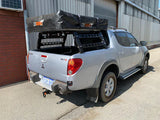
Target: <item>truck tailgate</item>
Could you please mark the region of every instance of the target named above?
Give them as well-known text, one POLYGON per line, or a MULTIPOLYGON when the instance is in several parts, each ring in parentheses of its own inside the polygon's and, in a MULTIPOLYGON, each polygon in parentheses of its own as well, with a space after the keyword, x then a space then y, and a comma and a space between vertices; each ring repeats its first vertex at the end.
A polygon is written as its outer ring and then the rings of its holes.
POLYGON ((29 54, 29 60, 28 67, 31 71, 39 73, 39 74, 50 78, 55 80, 59 80, 65 82, 67 81, 67 68, 68 60, 69 60, 71 56, 63 55, 61 55, 49 53, 34 51, 30 51, 29 54))

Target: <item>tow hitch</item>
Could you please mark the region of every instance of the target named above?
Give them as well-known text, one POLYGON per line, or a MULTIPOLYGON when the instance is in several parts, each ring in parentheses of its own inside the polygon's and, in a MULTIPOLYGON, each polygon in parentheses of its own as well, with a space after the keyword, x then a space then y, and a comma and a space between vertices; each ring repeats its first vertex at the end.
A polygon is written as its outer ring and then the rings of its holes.
POLYGON ((44 99, 46 96, 46 95, 51 93, 53 92, 44 88, 43 89, 45 91, 42 92, 44 99))

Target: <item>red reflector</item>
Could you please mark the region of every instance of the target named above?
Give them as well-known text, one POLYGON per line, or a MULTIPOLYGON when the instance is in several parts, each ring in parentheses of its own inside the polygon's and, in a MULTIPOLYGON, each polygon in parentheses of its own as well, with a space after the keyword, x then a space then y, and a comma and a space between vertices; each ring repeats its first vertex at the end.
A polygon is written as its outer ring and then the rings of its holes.
POLYGON ((46 58, 47 56, 46 55, 42 55, 40 56, 46 58))
POLYGON ((91 27, 92 26, 89 22, 88 25, 86 22, 85 27, 91 27))
POLYGON ((34 22, 34 26, 43 26, 43 19, 42 21, 34 22))
POLYGON ((29 52, 27 55, 27 64, 29 64, 29 52))
POLYGON ((81 60, 83 59, 76 58, 72 58, 74 59, 70 59, 68 62, 67 76, 68 75, 72 75, 78 71, 81 66, 83 61, 81 60))

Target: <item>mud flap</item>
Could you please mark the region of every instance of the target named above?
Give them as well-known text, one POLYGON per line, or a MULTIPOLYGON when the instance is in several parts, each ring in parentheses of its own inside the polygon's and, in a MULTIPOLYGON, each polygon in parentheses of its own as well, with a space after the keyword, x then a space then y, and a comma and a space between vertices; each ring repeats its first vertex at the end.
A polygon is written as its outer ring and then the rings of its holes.
POLYGON ((92 102, 97 103, 98 101, 99 93, 99 89, 97 88, 91 88, 87 89, 87 100, 91 101, 92 102))

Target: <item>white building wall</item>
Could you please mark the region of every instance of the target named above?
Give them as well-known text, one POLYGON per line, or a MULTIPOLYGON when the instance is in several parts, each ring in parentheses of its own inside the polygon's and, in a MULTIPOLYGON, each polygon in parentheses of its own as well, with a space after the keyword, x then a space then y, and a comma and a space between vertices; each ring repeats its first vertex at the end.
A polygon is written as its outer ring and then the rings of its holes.
MULTIPOLYGON (((139 9, 136 8, 123 1, 119 3, 119 18, 118 16, 119 22, 118 27, 123 28, 125 28, 135 36, 138 41, 147 41, 149 45, 150 44, 155 44, 160 43, 160 24, 160 20, 152 16, 147 14, 139 9)), ((144 4, 147 4, 147 0, 145 1, 146 3, 144 4)), ((142 7, 146 9, 148 8, 146 7, 142 7)), ((158 9, 157 10, 158 12, 158 9)))
POLYGON ((29 17, 33 17, 42 15, 47 14, 55 13, 59 10, 63 10, 67 12, 69 12, 80 15, 93 16, 94 16, 93 8, 94 8, 93 4, 94 0, 26 0, 26 8, 27 6, 28 15, 29 17))
POLYGON ((160 19, 160 7, 158 10, 158 16, 160 19))
POLYGON ((116 26, 116 1, 112 0, 94 0, 94 16, 97 17, 108 19, 108 25, 111 26, 116 26))

